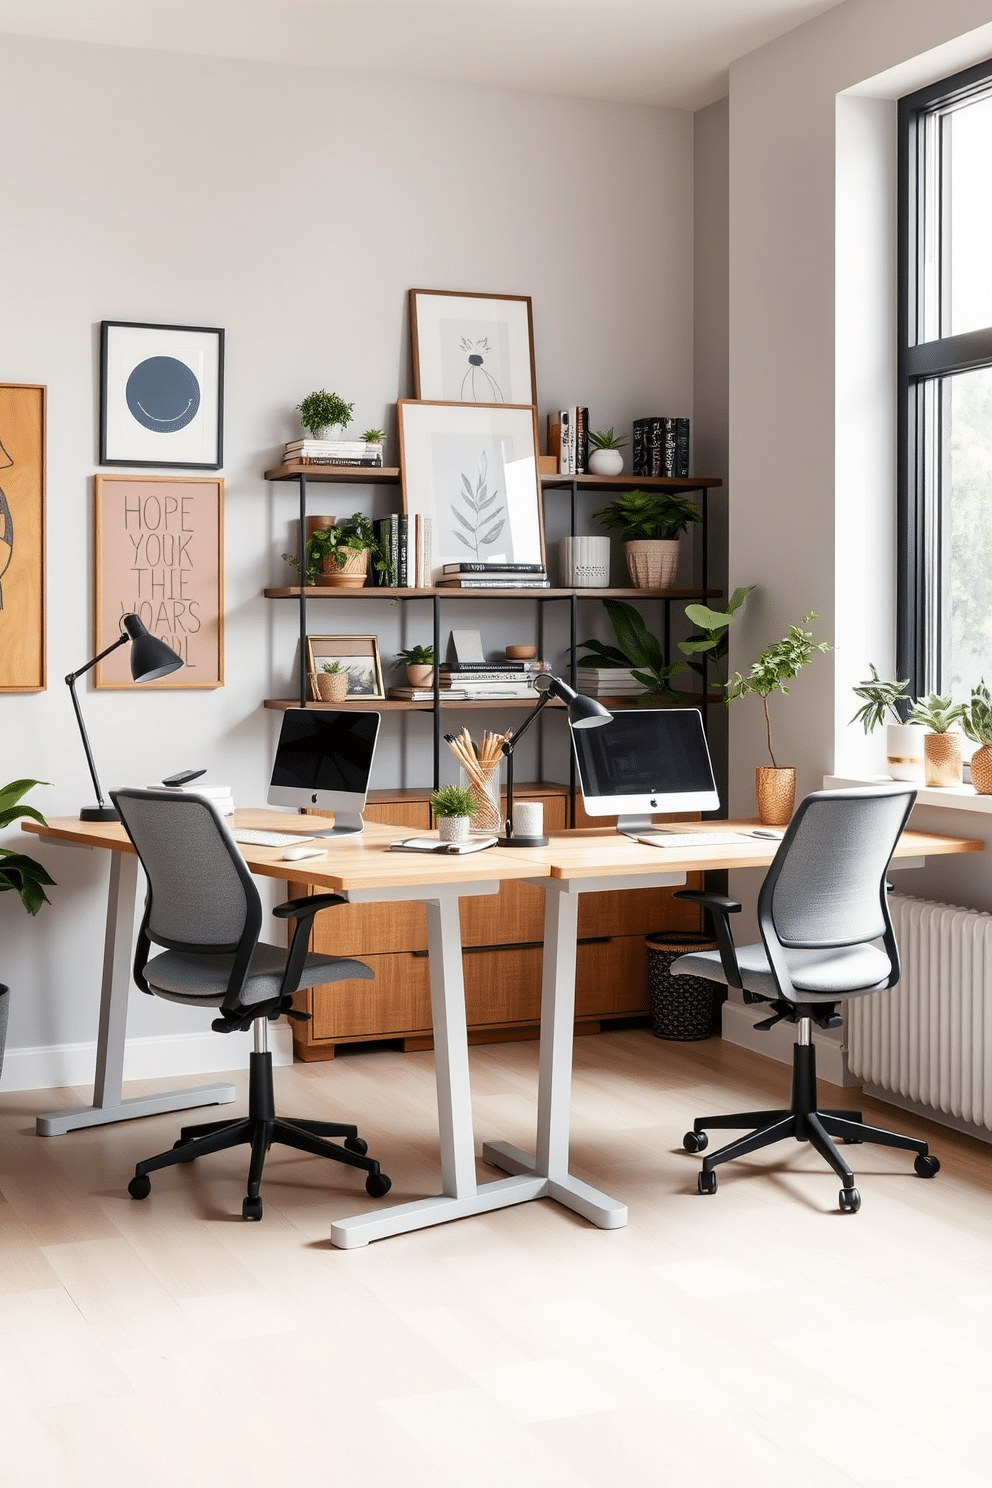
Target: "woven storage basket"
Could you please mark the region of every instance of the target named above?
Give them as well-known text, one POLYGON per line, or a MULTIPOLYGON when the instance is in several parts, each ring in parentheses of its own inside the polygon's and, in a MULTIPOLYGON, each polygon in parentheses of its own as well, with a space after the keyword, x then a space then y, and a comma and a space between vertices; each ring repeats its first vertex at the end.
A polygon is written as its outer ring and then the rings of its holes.
POLYGON ((718 985, 704 978, 672 974, 671 967, 674 961, 685 953, 715 949, 717 944, 709 935, 697 932, 657 932, 647 937, 649 992, 652 1006, 653 1032, 656 1037, 674 1041, 697 1041, 707 1038, 714 1030, 714 992, 718 985))

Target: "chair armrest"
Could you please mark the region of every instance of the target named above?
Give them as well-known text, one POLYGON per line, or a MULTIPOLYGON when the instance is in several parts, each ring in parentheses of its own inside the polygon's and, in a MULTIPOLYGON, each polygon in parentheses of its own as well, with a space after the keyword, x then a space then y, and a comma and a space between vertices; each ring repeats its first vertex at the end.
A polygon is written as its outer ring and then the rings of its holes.
MULTIPOLYGON (((744 991, 742 981, 729 921, 729 914, 741 911, 741 904, 725 896, 702 890, 678 890, 673 893, 672 898, 697 903, 711 913, 724 976, 728 986, 744 991)), ((744 996, 747 1001, 752 1000, 752 995, 745 991, 744 996)))
POLYGON ((328 894, 315 895, 287 901, 273 908, 272 912, 275 917, 286 918, 299 918, 303 915, 313 915, 323 908, 347 902, 341 894, 328 893, 328 894))
POLYGON ((297 920, 290 947, 280 991, 280 997, 290 996, 297 991, 299 978, 302 973, 306 957, 313 920, 320 910, 348 902, 342 895, 330 893, 310 896, 286 902, 275 907, 272 912, 275 917, 297 920))

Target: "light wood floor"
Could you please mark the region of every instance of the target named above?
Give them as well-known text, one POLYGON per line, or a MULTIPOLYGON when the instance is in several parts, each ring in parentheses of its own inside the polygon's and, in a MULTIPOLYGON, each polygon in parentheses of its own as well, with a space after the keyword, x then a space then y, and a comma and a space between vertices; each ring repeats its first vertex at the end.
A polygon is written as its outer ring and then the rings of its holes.
MULTIPOLYGON (((155 1176, 148 1201, 129 1201, 125 1186, 134 1162, 172 1144, 178 1114, 46 1140, 33 1135, 34 1114, 75 1100, 67 1090, 0 1097, 0 1479, 7 1488, 192 1488, 271 1484, 284 1488, 591 1488, 662 1485, 666 1488, 975 1488, 992 1483, 989 1395, 992 1324, 991 1150, 983 1144, 866 1101, 881 1123, 926 1134, 944 1167, 934 1181, 916 1179, 906 1154, 850 1147, 864 1203, 856 1217, 837 1213, 838 1182, 807 1147, 791 1143, 723 1170, 717 1196, 696 1194, 697 1160, 681 1152, 681 1136, 695 1114, 780 1104, 789 1085, 787 1068, 718 1042, 670 1045, 639 1029, 577 1040, 572 1170, 630 1204, 628 1228, 603 1233, 546 1200, 344 1252, 329 1246, 330 1219, 370 1207, 360 1175, 275 1148, 266 1167, 262 1224, 241 1222, 245 1148, 155 1176)), ((439 1190, 432 1055, 376 1051, 277 1071, 277 1100, 286 1114, 356 1118, 394 1184, 388 1203, 439 1190)), ((531 1144, 537 1046, 528 1042, 472 1050, 478 1136, 531 1144)))

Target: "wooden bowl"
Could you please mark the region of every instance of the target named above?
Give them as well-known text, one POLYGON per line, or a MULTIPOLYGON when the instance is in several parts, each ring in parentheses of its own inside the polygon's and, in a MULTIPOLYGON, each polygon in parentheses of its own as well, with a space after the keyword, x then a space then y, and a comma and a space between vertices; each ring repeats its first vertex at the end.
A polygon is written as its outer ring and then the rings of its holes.
POLYGON ((520 645, 510 645, 505 648, 505 653, 508 660, 518 661, 531 660, 537 656, 537 645, 520 645))

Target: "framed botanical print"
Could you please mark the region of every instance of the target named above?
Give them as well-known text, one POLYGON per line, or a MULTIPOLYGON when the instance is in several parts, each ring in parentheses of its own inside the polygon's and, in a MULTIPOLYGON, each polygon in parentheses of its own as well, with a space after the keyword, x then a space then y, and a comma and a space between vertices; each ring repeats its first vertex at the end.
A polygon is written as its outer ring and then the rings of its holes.
POLYGON ((347 700, 381 699, 385 697, 380 654, 377 637, 373 635, 355 636, 323 636, 307 635, 308 671, 311 676, 320 671, 324 663, 337 663, 340 669, 348 673, 347 700))
POLYGON ((411 332, 415 395, 417 399, 452 402, 525 405, 537 403, 531 299, 526 296, 412 289, 410 293, 411 332))
POLYGON ((37 385, 0 384, 0 693, 38 691, 46 686, 45 607, 45 469, 46 387, 37 385))
POLYGON ((219 469, 223 462, 223 409, 224 333, 223 329, 104 321, 101 328, 101 385, 100 464, 145 467, 219 469))
MULTIPOLYGON (((174 689, 216 688, 223 684, 223 480, 218 478, 113 474, 96 477, 95 509, 96 545, 96 654, 117 639, 122 615, 134 612, 149 630, 182 656, 184 666, 159 680, 141 686, 174 689)), ((131 679, 127 648, 121 648, 93 669, 96 688, 131 688, 137 685, 131 679)))

